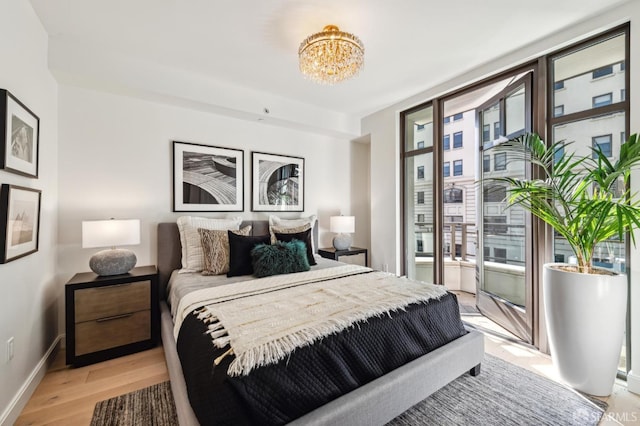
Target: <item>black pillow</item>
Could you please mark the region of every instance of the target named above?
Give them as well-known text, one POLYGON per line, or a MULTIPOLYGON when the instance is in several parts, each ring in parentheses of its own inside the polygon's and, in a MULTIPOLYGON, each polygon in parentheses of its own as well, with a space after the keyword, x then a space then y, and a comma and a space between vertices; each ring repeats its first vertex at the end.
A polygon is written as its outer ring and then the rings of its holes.
POLYGON ((247 275, 253 274, 251 251, 257 244, 270 244, 270 235, 256 236, 244 236, 235 234, 234 232, 228 231, 230 259, 228 277, 247 275))
POLYGON ((293 240, 293 239, 304 242, 306 246, 307 257, 309 265, 316 265, 316 263, 313 251, 313 247, 311 241, 311 229, 306 229, 308 230, 297 233, 273 233, 278 241, 289 242, 293 240))

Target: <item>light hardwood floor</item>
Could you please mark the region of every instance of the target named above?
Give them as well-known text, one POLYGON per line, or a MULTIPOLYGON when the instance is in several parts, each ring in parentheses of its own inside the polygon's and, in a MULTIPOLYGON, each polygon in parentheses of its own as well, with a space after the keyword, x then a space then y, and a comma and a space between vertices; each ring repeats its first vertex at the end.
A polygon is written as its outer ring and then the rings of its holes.
MULTIPOLYGON (((18 419, 15 425, 89 425, 96 402, 168 380, 168 374, 161 346, 150 350, 80 368, 69 368, 64 365, 65 354, 63 350, 58 353, 52 366, 36 390, 18 419)), ((533 349, 490 334, 485 334, 485 348, 486 352, 556 381, 558 380, 549 357, 533 349)), ((617 381, 611 396, 604 399, 609 403, 609 408, 600 425, 640 425, 640 396, 627 392, 625 383, 617 381)), ((466 319, 472 321, 480 321, 480 325, 490 325, 481 317, 466 319)))

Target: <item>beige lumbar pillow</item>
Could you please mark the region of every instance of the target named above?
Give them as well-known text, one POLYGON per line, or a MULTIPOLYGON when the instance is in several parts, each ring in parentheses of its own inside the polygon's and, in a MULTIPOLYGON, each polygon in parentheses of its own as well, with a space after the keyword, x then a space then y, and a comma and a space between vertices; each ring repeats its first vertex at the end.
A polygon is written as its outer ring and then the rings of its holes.
MULTIPOLYGON (((230 250, 229 245, 228 230, 211 230, 199 228, 198 232, 200 236, 202 244, 204 265, 202 271, 202 275, 216 275, 225 274, 229 271, 230 257, 230 250)), ((238 235, 247 236, 251 233, 252 226, 247 226, 239 230, 230 231, 238 235)))
POLYGON ((204 265, 202 245, 200 236, 198 232, 198 228, 213 230, 238 230, 242 221, 242 217, 236 217, 224 219, 189 216, 181 216, 177 221, 182 248, 182 268, 180 272, 199 272, 203 269, 204 265))

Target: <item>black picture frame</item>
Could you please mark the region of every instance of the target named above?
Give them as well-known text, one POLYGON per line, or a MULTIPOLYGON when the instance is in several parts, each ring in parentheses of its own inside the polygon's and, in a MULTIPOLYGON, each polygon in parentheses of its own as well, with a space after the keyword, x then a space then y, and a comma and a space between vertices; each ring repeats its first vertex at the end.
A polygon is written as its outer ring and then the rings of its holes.
POLYGON ((0 234, 2 241, 0 248, 0 263, 7 263, 38 251, 39 245, 39 237, 41 202, 41 191, 36 189, 7 184, 3 184, 0 188, 0 234))
POLYGON ((305 163, 305 158, 260 152, 252 152, 252 211, 273 212, 304 212, 305 163))
POLYGON ((39 117, 6 89, 0 89, 0 129, 3 133, 0 137, 0 169, 21 175, 36 178, 38 177, 39 161, 39 117))
POLYGON ((232 212, 244 210, 244 150, 185 142, 173 141, 173 212, 232 212))

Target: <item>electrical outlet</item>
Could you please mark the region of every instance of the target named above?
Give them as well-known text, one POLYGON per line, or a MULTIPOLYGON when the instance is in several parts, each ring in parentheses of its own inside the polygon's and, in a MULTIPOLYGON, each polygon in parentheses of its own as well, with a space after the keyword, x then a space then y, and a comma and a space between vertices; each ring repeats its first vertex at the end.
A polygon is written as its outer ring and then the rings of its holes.
POLYGON ((14 356, 14 337, 12 337, 7 340, 6 351, 6 362, 8 362, 12 360, 14 356))

